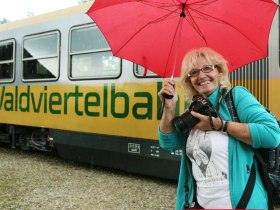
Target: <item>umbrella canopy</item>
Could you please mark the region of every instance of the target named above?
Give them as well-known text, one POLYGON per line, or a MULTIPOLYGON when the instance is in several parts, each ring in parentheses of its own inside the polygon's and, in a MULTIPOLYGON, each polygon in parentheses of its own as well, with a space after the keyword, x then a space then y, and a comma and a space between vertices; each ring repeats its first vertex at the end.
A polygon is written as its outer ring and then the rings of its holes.
POLYGON ((224 56, 228 60, 230 72, 244 65, 267 56, 269 34, 273 18, 278 6, 278 5, 271 0, 157 0, 96 0, 87 13, 93 20, 101 30, 109 44, 114 55, 134 62, 152 71, 162 77, 180 76, 181 67, 181 63, 184 56, 189 50, 202 47, 209 47, 215 50, 224 56))

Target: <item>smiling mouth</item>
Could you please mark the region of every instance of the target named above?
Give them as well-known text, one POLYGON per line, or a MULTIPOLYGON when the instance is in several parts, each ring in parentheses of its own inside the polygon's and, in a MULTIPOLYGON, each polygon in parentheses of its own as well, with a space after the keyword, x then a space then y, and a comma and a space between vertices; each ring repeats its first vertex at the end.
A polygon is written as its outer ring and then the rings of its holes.
POLYGON ((201 86, 205 85, 210 84, 211 81, 207 80, 209 81, 204 81, 199 83, 200 87, 201 86))

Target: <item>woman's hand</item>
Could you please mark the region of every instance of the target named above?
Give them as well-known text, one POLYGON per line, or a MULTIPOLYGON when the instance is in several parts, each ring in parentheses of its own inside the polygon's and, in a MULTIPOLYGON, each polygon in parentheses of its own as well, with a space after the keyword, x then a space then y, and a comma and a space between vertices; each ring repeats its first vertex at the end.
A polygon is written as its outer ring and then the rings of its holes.
MULTIPOLYGON (((244 123, 234 122, 229 122, 228 124, 227 131, 228 135, 230 135, 243 142, 247 144, 252 145, 252 139, 248 125, 249 124, 244 123)), ((197 118, 201 121, 195 125, 194 128, 199 129, 203 131, 208 131, 212 130, 210 123, 210 121, 209 116, 206 116, 198 113, 194 111, 191 111, 191 115, 197 118)), ((217 129, 221 127, 223 122, 219 119, 221 118, 216 118, 212 117, 214 126, 217 129)))
POLYGON ((165 102, 165 107, 168 108, 173 108, 174 105, 176 105, 178 99, 178 95, 175 87, 175 83, 174 81, 170 79, 166 79, 163 84, 163 86, 161 90, 160 90, 158 94, 162 102, 165 102), (169 99, 164 97, 164 94, 171 96, 169 99))
MULTIPOLYGON (((203 131, 207 131, 212 130, 210 122, 209 116, 203 115, 197 112, 193 111, 191 111, 191 115, 194 117, 199 119, 200 121, 193 127, 195 128, 203 131)), ((223 121, 218 117, 217 118, 213 117, 212 116, 213 124, 215 129, 219 129, 223 125, 223 121)))
POLYGON ((163 104, 164 102, 164 107, 162 116, 160 124, 160 128, 161 132, 166 133, 170 133, 174 131, 175 129, 174 125, 173 124, 173 120, 175 116, 176 102, 177 104, 178 99, 178 95, 175 87, 175 83, 174 81, 170 79, 166 79, 163 84, 163 86, 161 90, 160 90, 158 94, 163 104), (168 98, 164 98, 164 94, 166 94, 174 97, 171 98, 169 100, 168 98))

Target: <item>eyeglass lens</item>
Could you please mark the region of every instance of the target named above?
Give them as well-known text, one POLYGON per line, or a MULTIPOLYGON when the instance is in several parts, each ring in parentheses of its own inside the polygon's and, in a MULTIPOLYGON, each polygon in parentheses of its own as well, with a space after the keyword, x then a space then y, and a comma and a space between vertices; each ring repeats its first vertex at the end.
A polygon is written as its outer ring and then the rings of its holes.
POLYGON ((199 72, 202 71, 204 73, 208 73, 212 71, 214 69, 212 65, 206 65, 208 66, 204 66, 200 69, 193 69, 189 74, 190 77, 194 77, 198 76, 199 72))

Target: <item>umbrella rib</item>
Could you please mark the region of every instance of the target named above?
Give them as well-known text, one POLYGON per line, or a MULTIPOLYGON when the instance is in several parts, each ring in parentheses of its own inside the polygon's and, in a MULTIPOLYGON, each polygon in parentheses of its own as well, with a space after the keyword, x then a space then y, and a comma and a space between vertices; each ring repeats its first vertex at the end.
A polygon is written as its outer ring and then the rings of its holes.
MULTIPOLYGON (((148 1, 139 0, 136 2, 140 3, 153 7, 154 7, 162 9, 169 11, 170 11, 172 10, 168 10, 165 8, 170 7, 172 6, 169 4, 163 3, 159 1, 158 2, 152 1, 154 2, 148 1)), ((173 6, 172 7, 178 5, 178 4, 173 1, 175 0, 172 0, 173 4, 173 6)))
MULTIPOLYGON (((164 73, 164 76, 167 70, 168 62, 170 59, 172 51, 176 38, 177 35, 180 28, 180 33, 181 33, 182 20, 183 20, 184 16, 182 18, 182 13, 181 11, 177 14, 180 15, 180 18, 175 31, 172 41, 171 47, 166 61, 164 73)), ((165 16, 162 17, 156 20, 150 22, 146 25, 142 28, 144 28, 150 24, 160 21, 164 19, 167 19, 167 17, 174 13, 177 13, 175 12, 179 10, 177 9, 173 10, 169 10, 165 8, 160 7, 156 7, 165 10, 171 12, 165 16)), ((174 63, 171 75, 171 77, 172 79, 175 71, 177 60, 179 46, 180 40, 180 35, 179 33, 179 40, 177 41, 177 45, 175 51, 176 49, 175 54, 174 63)), ((172 1, 174 5, 175 6, 179 4, 172 0, 172 1)), ((185 9, 185 5, 187 4, 182 4, 183 8, 182 7, 182 11, 185 9)), ((154 5, 148 4, 145 5, 153 6, 154 5)), ((141 30, 140 28, 139 32, 141 30)))
MULTIPOLYGON (((201 16, 201 20, 202 19, 213 22, 224 24, 229 26, 238 32, 250 42, 254 46, 261 52, 263 53, 261 49, 259 49, 259 47, 243 33, 234 26, 228 22, 225 21, 221 19, 219 19, 213 16, 211 16, 205 13, 203 13, 197 10, 192 8, 192 10, 201 16)), ((204 37, 202 34, 202 33, 201 31, 201 35, 204 37)), ((199 27, 196 24, 197 28, 199 27)), ((204 40, 206 39, 204 38, 203 38, 204 40)), ((199 18, 198 16, 197 18, 199 18)), ((191 15, 190 16, 191 18, 191 15)))
POLYGON ((180 17, 179 21, 177 25, 176 30, 173 37, 171 46, 168 57, 167 57, 164 73, 164 77, 167 70, 168 62, 171 56, 172 51, 176 37, 179 30, 179 26, 180 28, 180 32, 179 32, 180 34, 178 35, 179 39, 177 43, 175 54, 174 63, 172 71, 171 78, 173 79, 174 74, 176 66, 177 61, 177 57, 178 53, 180 40, 182 24, 183 17, 180 17))
POLYGON ((162 2, 157 2, 143 1, 139 0, 141 1, 138 1, 138 3, 141 3, 148 6, 157 8, 158 9, 159 9, 170 12, 175 13, 176 13, 179 15, 180 13, 179 12, 177 13, 178 7, 177 9, 178 3, 174 2, 174 0, 172 0, 173 4, 173 5, 161 3, 162 2), (175 11, 174 9, 169 9, 167 8, 172 8, 175 7, 176 7, 175 11), (156 3, 157 4, 152 4, 152 3, 156 3), (161 5, 163 6, 160 6, 161 5))
POLYGON ((280 4, 275 2, 276 1, 272 2, 270 1, 272 0, 261 0, 261 1, 272 4, 276 4, 276 5, 280 6, 280 4))
POLYGON ((187 18, 185 18, 187 22, 188 21, 193 28, 199 35, 204 41, 207 47, 207 42, 205 37, 204 36, 202 32, 199 28, 197 24, 192 15, 191 15, 189 10, 187 8, 186 13, 187 13, 189 18, 190 18, 190 22, 187 18))
POLYGON ((138 34, 148 26, 155 23, 159 22, 165 19, 174 13, 176 11, 171 11, 171 12, 165 15, 154 20, 149 22, 140 28, 125 42, 124 43, 118 50, 116 50, 114 54, 116 54, 121 50, 138 34))
POLYGON ((194 2, 189 5, 197 5, 206 6, 207 4, 211 4, 218 1, 219 0, 199 0, 196 2, 194 2))
MULTIPOLYGON (((140 4, 142 4, 153 7, 157 7, 156 8, 168 11, 173 11, 169 9, 166 8, 169 7, 173 7, 177 5, 179 5, 173 1, 175 0, 172 0, 174 5, 172 6, 169 4, 163 3, 159 1, 158 2, 154 2, 142 0, 134 0, 136 1, 131 1, 132 3, 136 2, 140 4)), ((98 7, 95 7, 93 11, 95 11, 106 8, 106 9, 112 7, 116 6, 117 5, 128 3, 128 2, 123 1, 125 2, 120 2, 116 4, 106 5, 102 5, 98 7)))

